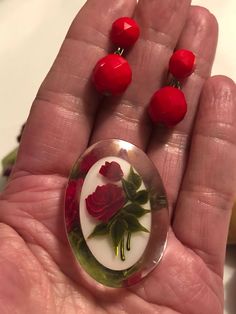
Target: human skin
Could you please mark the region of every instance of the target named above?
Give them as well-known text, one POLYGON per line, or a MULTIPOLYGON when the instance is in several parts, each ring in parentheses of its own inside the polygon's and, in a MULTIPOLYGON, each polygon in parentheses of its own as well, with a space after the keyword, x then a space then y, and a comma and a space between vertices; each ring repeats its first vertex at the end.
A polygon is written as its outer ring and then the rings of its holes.
POLYGON ((223 270, 227 233, 236 185, 236 122, 236 89, 233 81, 223 76, 209 77, 217 43, 217 21, 206 9, 199 7, 190 7, 190 0, 140 0, 138 6, 135 0, 88 0, 72 24, 56 60, 41 87, 32 106, 22 139, 16 165, 9 181, 0 198, 0 314, 74 313, 151 314, 219 314, 223 313, 223 270), (161 262, 155 270, 140 283, 128 289, 112 289, 101 286, 86 277, 76 263, 67 243, 63 219, 63 198, 69 172, 76 158, 92 143, 106 138, 119 138, 131 142, 144 150, 153 161, 162 176, 169 198, 171 222, 167 248, 161 262), (127 57, 133 69, 133 82, 124 95, 118 98, 103 98, 95 92, 90 80, 92 70, 98 59, 110 51, 109 33, 112 22, 119 17, 133 15, 140 25, 141 37, 127 57), (183 122, 171 129, 152 126, 147 115, 146 107, 152 94, 165 83, 169 58, 176 47, 192 50, 196 55, 197 60, 195 72, 186 81, 183 88, 188 104, 188 113, 183 122))

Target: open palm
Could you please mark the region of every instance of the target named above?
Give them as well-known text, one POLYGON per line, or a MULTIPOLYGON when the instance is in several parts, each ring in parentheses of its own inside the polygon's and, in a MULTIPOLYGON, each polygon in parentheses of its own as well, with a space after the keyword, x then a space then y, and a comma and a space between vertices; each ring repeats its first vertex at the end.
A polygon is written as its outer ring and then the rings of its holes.
POLYGON ((209 78, 217 41, 217 24, 214 17, 205 9, 198 7, 190 7, 190 0, 140 0, 138 6, 135 0, 88 0, 74 21, 58 56, 47 77, 39 90, 26 125, 15 169, 0 201, 0 314, 25 313, 115 313, 154 313, 219 314, 223 312, 223 295, 222 276, 227 230, 236 182, 236 171, 234 164, 236 157, 236 123, 235 84, 224 76, 209 78), (167 248, 160 264, 145 280, 129 289, 112 289, 103 287, 88 279, 75 263, 66 239, 63 220, 63 197, 69 171, 77 157, 92 143, 106 138, 120 138, 135 144, 146 151, 157 167, 164 181, 167 190, 172 216, 172 223, 167 248), (117 17, 134 15, 141 28, 141 38, 127 57, 133 69, 133 83, 121 98, 104 99, 96 93, 90 83, 91 71, 97 60, 109 51, 109 31, 112 23, 117 17), (169 57, 175 47, 193 50, 197 57, 197 66, 195 72, 185 84, 184 90, 189 106, 187 118, 174 129, 153 128, 146 114, 146 107, 153 92, 165 83, 169 57))

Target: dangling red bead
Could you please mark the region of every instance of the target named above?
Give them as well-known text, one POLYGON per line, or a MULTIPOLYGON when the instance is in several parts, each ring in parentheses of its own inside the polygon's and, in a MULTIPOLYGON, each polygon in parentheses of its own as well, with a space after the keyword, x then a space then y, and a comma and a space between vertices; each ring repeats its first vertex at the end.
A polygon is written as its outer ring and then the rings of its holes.
POLYGON ((182 49, 175 51, 170 59, 169 66, 169 71, 176 79, 181 80, 186 78, 192 74, 194 70, 195 62, 195 55, 190 51, 185 49, 182 49))
POLYGON ((94 69, 93 74, 93 81, 97 90, 101 93, 105 95, 118 95, 124 92, 128 86, 131 82, 132 78, 132 72, 130 67, 128 63, 124 58, 117 54, 110 54, 105 57, 99 60, 94 69))
POLYGON ((173 126, 180 122, 184 117, 187 111, 187 105, 185 97, 182 91, 176 88, 170 86, 166 86, 157 91, 153 96, 150 103, 148 110, 151 120, 155 123, 161 123, 169 127, 173 126))
POLYGON ((98 61, 93 71, 93 81, 96 88, 99 92, 105 95, 118 95, 124 92, 132 81, 132 71, 128 63, 122 56, 124 49, 132 46, 137 40, 139 36, 140 32, 139 26, 137 24, 132 18, 126 17, 122 17, 115 21, 112 26, 111 35, 111 39, 113 43, 117 46, 117 50, 114 54, 110 54, 98 61))
POLYGON ((122 17, 115 21, 112 26, 111 35, 111 39, 114 45, 118 47, 125 48, 129 48, 134 45, 137 40, 139 37, 140 33, 140 29, 137 23, 132 18, 126 17, 122 17))

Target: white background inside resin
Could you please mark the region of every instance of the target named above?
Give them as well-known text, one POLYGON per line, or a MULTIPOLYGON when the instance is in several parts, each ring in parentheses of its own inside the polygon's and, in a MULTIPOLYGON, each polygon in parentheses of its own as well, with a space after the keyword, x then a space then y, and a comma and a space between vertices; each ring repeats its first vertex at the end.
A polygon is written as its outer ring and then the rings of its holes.
MULTIPOLYGON (((119 256, 115 256, 111 240, 108 235, 96 237, 88 240, 88 237, 92 232, 99 221, 90 216, 86 208, 85 199, 96 190, 97 185, 103 185, 109 182, 99 172, 101 166, 105 164, 105 161, 111 162, 112 161, 119 163, 123 171, 125 179, 127 177, 130 169, 130 164, 126 161, 117 157, 107 157, 100 160, 92 166, 85 179, 81 193, 80 204, 80 218, 82 231, 86 242, 90 250, 94 256, 101 264, 110 269, 115 270, 123 270, 128 268, 135 264, 141 257, 147 245, 149 238, 149 233, 141 232, 133 233, 131 239, 131 251, 125 251, 126 260, 122 261, 119 256)), ((146 229, 150 230, 151 226, 151 214, 146 214, 138 220, 146 229)), ((150 209, 150 202, 149 202, 142 206, 146 209, 150 209)), ((145 188, 143 182, 140 190, 145 188)), ((121 186, 121 183, 117 184, 121 186)))

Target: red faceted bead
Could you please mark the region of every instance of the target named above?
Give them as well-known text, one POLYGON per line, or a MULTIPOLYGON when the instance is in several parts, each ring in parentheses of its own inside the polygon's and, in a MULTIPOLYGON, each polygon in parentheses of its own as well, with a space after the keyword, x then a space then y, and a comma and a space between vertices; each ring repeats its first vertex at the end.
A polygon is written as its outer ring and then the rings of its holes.
POLYGON ((191 51, 183 49, 182 49, 175 51, 170 59, 169 66, 169 71, 175 78, 180 79, 178 80, 184 79, 192 74, 194 70, 195 64, 195 56, 191 51))
POLYGON ((105 57, 99 60, 94 69, 93 74, 93 81, 97 90, 101 93, 107 95, 118 95, 124 92, 128 86, 131 82, 132 78, 132 71, 128 63, 124 58, 117 54, 110 54, 105 57))
POLYGON ((140 33, 140 29, 138 25, 132 18, 126 17, 122 17, 115 21, 112 26, 111 35, 111 39, 113 43, 114 44, 119 47, 124 48, 129 48, 134 45, 137 40, 139 37, 140 33))
POLYGON ((166 86, 157 91, 153 96, 150 103, 148 110, 149 116, 150 114, 151 120, 155 123, 161 123, 169 127, 173 126, 180 122, 184 117, 187 111, 187 104, 184 95, 182 91, 174 87, 166 86))

